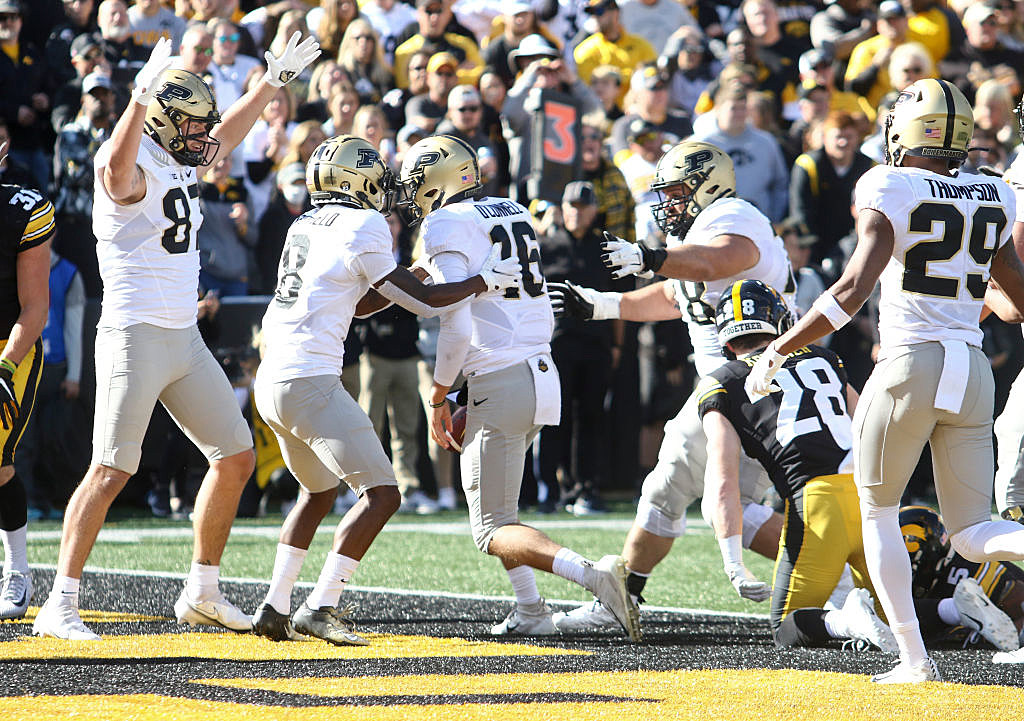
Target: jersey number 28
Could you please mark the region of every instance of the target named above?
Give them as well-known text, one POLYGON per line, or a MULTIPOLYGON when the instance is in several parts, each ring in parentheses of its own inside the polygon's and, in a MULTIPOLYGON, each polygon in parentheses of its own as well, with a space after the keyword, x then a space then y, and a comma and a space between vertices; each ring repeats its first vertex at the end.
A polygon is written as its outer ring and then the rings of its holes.
POLYGON ((852 447, 852 431, 843 391, 843 384, 828 361, 820 357, 811 357, 799 362, 793 367, 780 369, 774 379, 784 391, 778 415, 776 437, 780 445, 786 446, 799 436, 820 431, 824 424, 839 449, 848 450, 852 447), (805 393, 810 393, 816 413, 804 418, 798 418, 805 393))

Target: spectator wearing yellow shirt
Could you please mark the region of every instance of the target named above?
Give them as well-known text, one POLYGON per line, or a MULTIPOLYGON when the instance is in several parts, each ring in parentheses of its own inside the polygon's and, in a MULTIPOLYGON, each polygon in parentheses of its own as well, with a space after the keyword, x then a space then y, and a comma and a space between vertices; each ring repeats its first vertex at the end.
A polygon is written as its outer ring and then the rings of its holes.
POLYGON ((627 33, 621 23, 618 5, 615 0, 588 0, 584 12, 595 17, 598 25, 598 31, 584 39, 575 49, 573 53, 580 79, 589 84, 594 69, 602 65, 611 65, 622 69, 623 83, 618 100, 622 104, 629 87, 629 80, 634 69, 640 64, 656 61, 657 54, 649 42, 641 37, 627 33))
POLYGON ((897 46, 909 41, 921 41, 920 37, 910 31, 906 11, 898 0, 884 0, 879 6, 876 26, 879 34, 860 43, 852 51, 845 78, 846 88, 861 96, 865 97, 870 105, 877 108, 881 98, 891 87, 888 71, 889 61, 893 51, 897 46))
MULTIPOLYGON (((925 46, 934 63, 939 63, 953 52, 954 54, 964 41, 964 29, 956 15, 949 9, 941 6, 936 0, 901 0, 907 13, 909 31, 913 39, 925 46)), ((981 0, 976 0, 974 4, 979 6, 983 4, 981 0)))
POLYGON ((394 74, 397 87, 405 89, 409 85, 408 70, 409 61, 416 52, 425 49, 434 54, 445 52, 453 55, 459 63, 457 70, 458 84, 468 84, 475 85, 484 68, 484 62, 479 49, 474 41, 462 35, 444 31, 452 18, 452 11, 449 2, 440 0, 416 0, 416 11, 418 32, 397 47, 395 51, 394 74))

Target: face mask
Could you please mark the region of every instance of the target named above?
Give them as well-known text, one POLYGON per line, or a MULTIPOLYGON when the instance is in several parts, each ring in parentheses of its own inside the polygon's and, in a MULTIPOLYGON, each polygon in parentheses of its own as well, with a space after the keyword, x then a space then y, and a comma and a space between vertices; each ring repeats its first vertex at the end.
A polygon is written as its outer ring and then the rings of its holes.
POLYGON ((292 184, 281 189, 282 194, 286 202, 292 205, 299 206, 303 205, 308 197, 308 191, 305 186, 292 184))

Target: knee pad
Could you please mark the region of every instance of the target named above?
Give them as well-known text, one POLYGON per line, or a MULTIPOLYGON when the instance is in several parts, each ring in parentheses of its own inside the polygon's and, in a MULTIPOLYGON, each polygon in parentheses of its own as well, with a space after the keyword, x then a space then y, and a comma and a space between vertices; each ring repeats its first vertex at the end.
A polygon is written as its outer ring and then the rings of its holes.
POLYGON ((644 530, 654 535, 669 538, 677 538, 685 534, 686 524, 685 515, 673 520, 660 510, 641 498, 638 505, 635 523, 644 530))
POLYGON ((743 510, 742 544, 744 548, 749 548, 754 538, 761 527, 772 517, 774 510, 769 506, 757 503, 748 503, 743 510))

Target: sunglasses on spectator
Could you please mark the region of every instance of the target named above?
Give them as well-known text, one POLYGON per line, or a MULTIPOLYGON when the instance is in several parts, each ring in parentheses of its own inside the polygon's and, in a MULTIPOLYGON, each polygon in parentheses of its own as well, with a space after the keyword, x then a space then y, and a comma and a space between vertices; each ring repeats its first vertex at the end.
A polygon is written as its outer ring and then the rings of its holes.
POLYGON ((212 56, 213 50, 211 47, 193 46, 192 50, 198 54, 208 56, 212 56))
POLYGON ((443 7, 440 5, 436 5, 428 7, 424 10, 427 15, 440 15, 443 11, 443 7))
POLYGON ((460 108, 456 108, 456 111, 462 113, 468 113, 479 112, 482 106, 476 105, 474 106, 467 106, 460 108))
POLYGON ((597 17, 601 16, 609 9, 604 6, 599 6, 599 7, 588 9, 587 13, 597 17))
POLYGON ((239 42, 240 37, 240 33, 235 33, 228 35, 221 35, 217 37, 217 40, 221 42, 231 42, 235 43, 239 42))

